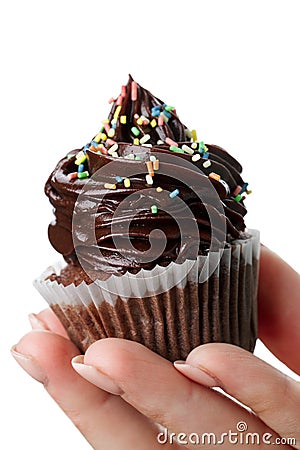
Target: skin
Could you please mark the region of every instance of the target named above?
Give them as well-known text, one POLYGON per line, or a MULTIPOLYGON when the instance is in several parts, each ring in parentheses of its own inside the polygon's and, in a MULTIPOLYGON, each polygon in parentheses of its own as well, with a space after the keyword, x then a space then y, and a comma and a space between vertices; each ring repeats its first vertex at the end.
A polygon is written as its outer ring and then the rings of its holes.
MULTIPOLYGON (((237 347, 227 344, 207 344, 198 347, 191 352, 185 362, 170 363, 141 345, 131 341, 109 338, 98 341, 91 346, 83 357, 68 338, 62 326, 50 310, 46 310, 36 315, 29 315, 33 331, 24 336, 12 350, 13 355, 21 366, 32 376, 43 384, 48 392, 96 450, 136 450, 154 450, 163 447, 157 441, 158 423, 168 428, 169 433, 214 433, 219 437, 228 430, 237 431, 237 422, 246 422, 249 432, 262 434, 270 432, 269 442, 273 443, 279 437, 296 438, 296 445, 278 444, 276 448, 300 448, 300 383, 290 378, 260 359, 237 347)), ((259 306, 259 337, 275 356, 300 375, 300 275, 266 247, 262 247, 258 298, 259 306)), ((178 437, 181 444, 167 442, 163 448, 196 448, 194 443, 184 443, 184 436, 178 437)), ((224 448, 246 448, 243 444, 233 445, 226 441, 224 448)), ((263 449, 270 448, 268 444, 263 442, 250 447, 263 449)), ((206 444, 197 448, 208 448, 206 444)))

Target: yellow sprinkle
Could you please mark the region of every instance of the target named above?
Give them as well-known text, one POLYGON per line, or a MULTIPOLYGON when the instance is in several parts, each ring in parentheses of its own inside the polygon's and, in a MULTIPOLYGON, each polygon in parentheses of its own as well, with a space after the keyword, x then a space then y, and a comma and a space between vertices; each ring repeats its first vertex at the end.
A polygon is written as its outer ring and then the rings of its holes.
POLYGON ((192 129, 194 130, 191 130, 191 133, 192 139, 194 142, 197 141, 197 134, 196 130, 192 129))
POLYGON ((153 127, 153 128, 157 126, 157 121, 154 119, 152 119, 150 123, 151 127, 153 127))
POLYGON ((102 121, 103 124, 108 124, 109 122, 109 120, 107 119, 103 120, 102 121))
POLYGON ((104 133, 99 133, 101 136, 101 140, 102 140, 106 141, 107 137, 108 136, 104 133))
POLYGON ((124 181, 124 186, 125 188, 129 188, 131 183, 129 178, 125 178, 124 181))
POLYGON ((99 132, 93 140, 94 141, 98 143, 100 142, 102 133, 103 132, 99 132))
POLYGON ((87 155, 82 151, 80 151, 76 156, 75 164, 78 165, 79 165, 86 161, 87 157, 87 155))
POLYGON ((110 190, 115 189, 117 188, 116 184, 105 183, 104 186, 105 189, 112 189, 110 190))
POLYGON ((217 174, 213 172, 212 171, 209 175, 209 178, 213 179, 217 181, 219 181, 221 179, 220 175, 217 174))
POLYGON ((126 116, 127 115, 121 115, 120 117, 120 121, 122 124, 126 124, 127 119, 126 116))
POLYGON ((161 193, 163 189, 161 187, 157 187, 156 190, 156 191, 160 193, 160 191, 161 193))
POLYGON ((133 142, 134 144, 135 145, 139 145, 139 139, 138 138, 134 138, 133 142))
POLYGON ((140 117, 141 118, 137 119, 137 124, 141 126, 142 124, 143 126, 143 119, 140 117))
POLYGON ((120 105, 116 108, 113 118, 116 119, 117 119, 120 113, 122 106, 120 105))

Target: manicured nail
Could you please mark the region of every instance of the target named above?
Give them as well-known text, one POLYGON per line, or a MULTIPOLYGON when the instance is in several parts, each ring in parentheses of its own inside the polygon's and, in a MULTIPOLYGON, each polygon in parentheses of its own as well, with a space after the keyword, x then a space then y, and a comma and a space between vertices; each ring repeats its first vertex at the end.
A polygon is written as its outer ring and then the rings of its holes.
POLYGON ((33 330, 45 330, 49 331, 49 329, 45 322, 42 321, 36 314, 32 313, 28 315, 28 317, 29 321, 33 330))
POLYGON ((44 384, 46 384, 47 378, 43 372, 39 365, 32 356, 23 354, 18 351, 15 345, 11 349, 11 351, 12 355, 21 367, 32 377, 36 380, 44 384))
POLYGON ((181 373, 194 381, 207 387, 222 387, 222 383, 217 377, 204 367, 200 365, 192 366, 184 361, 175 361, 174 364, 177 370, 181 372, 181 373))
POLYGON ((102 389, 112 394, 117 395, 121 395, 124 393, 120 387, 105 373, 98 368, 90 365, 84 364, 84 355, 80 355, 72 358, 72 363, 73 367, 78 373, 80 375, 93 384, 102 389))

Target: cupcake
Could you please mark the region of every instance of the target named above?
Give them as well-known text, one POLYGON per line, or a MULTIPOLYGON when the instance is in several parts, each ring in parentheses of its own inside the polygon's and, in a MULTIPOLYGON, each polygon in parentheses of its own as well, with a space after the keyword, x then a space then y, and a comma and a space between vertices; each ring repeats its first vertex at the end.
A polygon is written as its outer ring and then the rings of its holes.
POLYGON ((122 86, 120 96, 111 99, 111 111, 94 138, 82 148, 70 151, 57 165, 46 183, 45 192, 54 208, 55 220, 49 226, 48 232, 50 243, 64 258, 59 262, 48 268, 34 283, 64 326, 73 342, 83 353, 96 340, 108 337, 116 337, 137 341, 171 361, 185 359, 190 351, 198 345, 210 342, 226 342, 253 352, 257 336, 257 291, 259 252, 259 231, 246 229, 244 218, 246 211, 244 200, 250 191, 241 176, 242 167, 231 155, 219 146, 206 144, 197 138, 196 131, 188 129, 179 119, 175 107, 165 103, 140 86, 130 77, 126 86, 122 86))

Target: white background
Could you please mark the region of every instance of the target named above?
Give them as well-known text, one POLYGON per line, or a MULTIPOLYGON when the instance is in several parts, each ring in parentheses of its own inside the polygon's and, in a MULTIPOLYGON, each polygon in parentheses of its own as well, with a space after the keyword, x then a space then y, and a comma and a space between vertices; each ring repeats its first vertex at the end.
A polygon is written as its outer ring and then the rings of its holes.
MULTIPOLYGON (((109 110, 108 99, 118 94, 130 72, 138 82, 168 103, 175 105, 183 123, 198 130, 198 136, 207 143, 219 144, 232 153, 245 167, 244 176, 254 193, 247 198, 247 225, 261 230, 262 241, 277 252, 299 271, 299 140, 300 76, 299 53, 300 31, 297 1, 236 0, 184 1, 59 1, 44 2, 29 0, 25 2, 13 0, 2 4, 0 23, 1 61, 1 229, 2 300, 1 329, 1 409, 6 418, 0 434, 1 448, 42 450, 63 449, 84 450, 90 447, 39 384, 29 378, 9 356, 9 347, 28 331, 27 314, 45 308, 45 303, 32 286, 32 279, 58 257, 47 240, 47 226, 52 217, 51 207, 43 193, 43 187, 48 175, 58 160, 70 149, 81 147, 93 137, 109 110)), ((279 363, 259 345, 257 354, 279 367, 279 363)))

